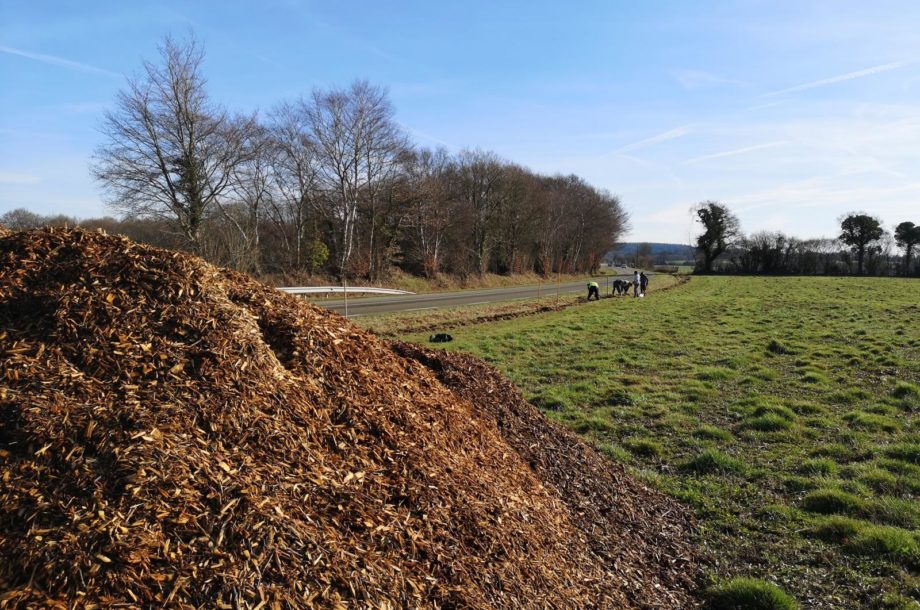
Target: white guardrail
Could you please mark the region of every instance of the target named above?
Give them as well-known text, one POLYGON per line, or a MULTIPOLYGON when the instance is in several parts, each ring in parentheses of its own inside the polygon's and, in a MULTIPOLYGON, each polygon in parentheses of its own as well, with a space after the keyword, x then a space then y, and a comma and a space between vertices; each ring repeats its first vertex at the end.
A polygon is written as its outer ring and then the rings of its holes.
POLYGON ((366 287, 355 286, 346 288, 341 286, 321 286, 319 287, 280 287, 277 289, 290 294, 301 295, 337 295, 335 294, 349 295, 353 293, 358 293, 392 295, 410 295, 416 293, 407 291, 394 289, 366 287))

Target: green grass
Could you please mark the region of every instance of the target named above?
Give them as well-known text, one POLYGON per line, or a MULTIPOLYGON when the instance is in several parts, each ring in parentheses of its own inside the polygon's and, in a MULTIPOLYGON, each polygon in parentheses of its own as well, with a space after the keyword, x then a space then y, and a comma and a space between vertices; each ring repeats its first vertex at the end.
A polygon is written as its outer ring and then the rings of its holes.
POLYGON ((889 560, 912 569, 920 569, 920 542, 916 533, 895 527, 887 526, 866 526, 855 533, 844 545, 845 550, 851 553, 889 560))
MULTIPOLYGON (((920 325, 920 281, 902 279, 694 277, 687 284, 640 299, 608 299, 594 304, 500 322, 457 327, 446 349, 471 351, 499 367, 552 419, 579 432, 641 479, 691 506, 699 519, 701 541, 719 558, 710 576, 716 582, 742 576, 778 582, 793 596, 818 608, 881 608, 885 597, 895 593, 920 600, 920 568, 911 561, 920 518, 920 325), (843 517, 860 525, 845 541, 829 541, 814 533, 816 528, 843 517)), ((407 339, 425 342, 427 334, 403 335, 407 339)))
POLYGON ((885 454, 891 458, 909 463, 920 465, 920 443, 898 443, 886 449, 885 454))
POLYGON ((858 496, 834 489, 821 489, 809 493, 803 498, 802 506, 806 511, 823 514, 832 514, 853 515, 860 514, 864 509, 864 503, 858 496))
POLYGON ((745 467, 743 463, 715 449, 707 449, 683 464, 683 470, 694 473, 701 474, 705 474, 720 473, 724 474, 733 473, 744 473, 745 467))
POLYGON ((720 441, 730 441, 733 435, 729 432, 716 426, 710 425, 703 425, 698 428, 693 433, 696 438, 720 441))
POLYGON ((865 527, 865 523, 851 518, 835 515, 817 522, 817 524, 811 528, 810 533, 816 537, 827 542, 840 544, 844 544, 856 535, 859 531, 865 527))
POLYGON ((661 444, 651 439, 643 438, 636 438, 634 439, 627 439, 624 444, 630 452, 638 456, 649 458, 661 457, 664 452, 661 444))
POLYGON ((708 599, 704 607, 708 610, 795 610, 799 607, 795 600, 776 585, 768 582, 746 578, 737 578, 710 589, 707 595, 708 599))
POLYGON ((898 430, 900 426, 899 422, 892 418, 881 415, 859 411, 844 414, 844 420, 848 422, 852 428, 876 432, 880 431, 891 432, 898 430))
POLYGON ((793 422, 779 414, 773 413, 768 413, 750 418, 746 423, 747 427, 755 430, 767 432, 774 432, 788 429, 792 427, 793 422))
POLYGON ((827 477, 836 474, 837 470, 837 463, 828 458, 818 458, 804 461, 801 465, 798 470, 802 475, 813 477, 827 477))

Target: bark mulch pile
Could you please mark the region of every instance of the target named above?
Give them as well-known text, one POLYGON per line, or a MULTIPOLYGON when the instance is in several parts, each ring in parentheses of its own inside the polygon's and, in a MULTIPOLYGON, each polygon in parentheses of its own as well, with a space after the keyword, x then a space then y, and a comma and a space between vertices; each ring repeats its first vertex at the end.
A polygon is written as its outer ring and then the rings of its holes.
POLYGON ((474 360, 425 353, 387 345, 342 318, 189 255, 144 246, 100 233, 48 229, 0 235, 0 608, 52 607, 69 608, 153 607, 202 608, 688 608, 696 567, 688 540, 691 524, 684 510, 638 484, 569 435, 548 424, 496 373, 474 360))
POLYGON ((574 525, 583 535, 590 548, 609 571, 635 607, 689 608, 694 605, 686 594, 694 589, 701 568, 697 550, 688 540, 696 525, 686 509, 668 497, 645 486, 626 474, 623 467, 602 456, 572 433, 552 423, 523 398, 519 390, 494 367, 471 355, 428 349, 418 345, 395 341, 390 344, 395 353, 422 363, 459 397, 477 406, 479 416, 497 428, 501 436, 547 487, 554 491, 565 505, 574 525))

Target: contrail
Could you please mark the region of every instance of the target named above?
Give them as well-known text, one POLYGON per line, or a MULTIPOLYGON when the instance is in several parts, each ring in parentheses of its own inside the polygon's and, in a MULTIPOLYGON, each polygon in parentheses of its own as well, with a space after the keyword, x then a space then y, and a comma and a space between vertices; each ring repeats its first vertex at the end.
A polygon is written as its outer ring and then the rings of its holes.
POLYGON ((683 163, 690 164, 702 161, 733 156, 759 150, 771 148, 788 144, 789 140, 784 140, 765 143, 737 149, 716 153, 701 156, 690 159, 683 163))
POLYGON ((614 151, 617 154, 649 147, 659 143, 681 137, 691 132, 691 127, 688 125, 675 128, 651 137, 628 144, 614 151))
POLYGON ((912 63, 911 61, 899 61, 880 65, 824 79, 814 81, 775 91, 764 94, 760 97, 771 97, 793 92, 801 91, 820 87, 846 81, 873 75, 904 67, 912 63))
POLYGON ((36 53, 4 46, 0 46, 0 52, 21 57, 48 64, 67 68, 72 70, 107 75, 105 76, 121 77, 121 74, 86 64, 51 55, 36 53))

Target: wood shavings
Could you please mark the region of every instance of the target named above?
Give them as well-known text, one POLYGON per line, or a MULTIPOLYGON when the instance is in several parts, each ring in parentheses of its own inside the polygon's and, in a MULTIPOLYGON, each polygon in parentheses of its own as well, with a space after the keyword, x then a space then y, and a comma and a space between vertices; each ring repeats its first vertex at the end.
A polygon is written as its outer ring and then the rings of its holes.
POLYGON ((123 238, 75 230, 45 229, 0 236, 0 609, 25 608, 687 608, 696 573, 695 552, 687 542, 693 525, 683 508, 640 485, 570 435, 545 422, 495 371, 472 359, 434 355, 384 343, 333 314, 188 255, 135 244, 123 238))

